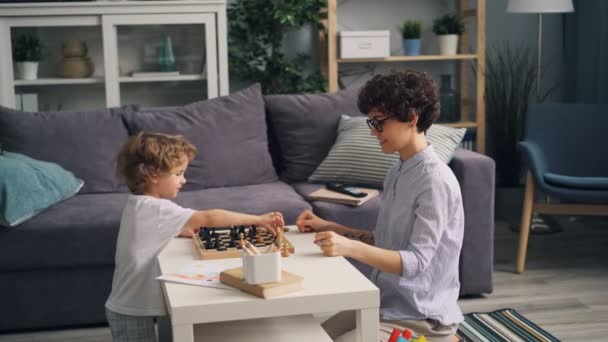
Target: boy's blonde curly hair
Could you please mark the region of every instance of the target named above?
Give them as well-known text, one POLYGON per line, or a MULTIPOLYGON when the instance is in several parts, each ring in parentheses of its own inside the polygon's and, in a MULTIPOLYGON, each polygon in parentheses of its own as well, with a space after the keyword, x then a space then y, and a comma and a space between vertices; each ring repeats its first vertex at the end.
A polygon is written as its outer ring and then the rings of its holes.
POLYGON ((133 194, 142 194, 146 191, 147 181, 152 177, 156 177, 168 172, 179 165, 182 158, 185 157, 190 161, 195 157, 197 151, 195 146, 185 140, 184 136, 178 135, 170 135, 158 133, 149 133, 141 132, 128 140, 121 148, 116 158, 116 173, 118 177, 124 179, 128 187, 133 194))

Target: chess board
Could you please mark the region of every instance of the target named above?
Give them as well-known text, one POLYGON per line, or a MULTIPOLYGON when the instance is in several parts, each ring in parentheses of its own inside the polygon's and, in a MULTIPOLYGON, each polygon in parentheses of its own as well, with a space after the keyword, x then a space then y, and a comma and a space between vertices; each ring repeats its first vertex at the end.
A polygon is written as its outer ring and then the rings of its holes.
MULTIPOLYGON (((250 242, 263 252, 272 245, 277 244, 276 238, 264 229, 253 226, 236 226, 234 227, 205 227, 200 230, 199 234, 192 237, 195 248, 200 259, 205 260, 215 259, 234 258, 241 257, 243 252, 240 243, 239 234, 243 234, 243 239, 250 242)), ((285 237, 284 239, 290 253, 294 253, 294 247, 285 237)))

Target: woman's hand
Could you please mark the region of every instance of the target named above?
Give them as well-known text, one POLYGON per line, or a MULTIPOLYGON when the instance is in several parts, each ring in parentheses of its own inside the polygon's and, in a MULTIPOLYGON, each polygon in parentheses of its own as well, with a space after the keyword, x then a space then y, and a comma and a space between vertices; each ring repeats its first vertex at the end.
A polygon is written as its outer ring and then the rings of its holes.
POLYGON ((319 232, 327 230, 329 228, 330 222, 322 219, 313 213, 309 210, 305 210, 300 214, 296 220, 296 224, 298 228, 301 232, 319 232))
POLYGON ((320 232, 315 234, 314 243, 318 245, 326 256, 341 256, 350 257, 354 254, 354 250, 357 242, 347 238, 332 231, 326 231, 324 232, 320 232))
POLYGON ((259 216, 260 221, 259 225, 265 228, 271 232, 271 235, 275 236, 276 232, 275 228, 278 229, 283 229, 285 224, 284 219, 282 213, 278 212, 271 212, 259 216))

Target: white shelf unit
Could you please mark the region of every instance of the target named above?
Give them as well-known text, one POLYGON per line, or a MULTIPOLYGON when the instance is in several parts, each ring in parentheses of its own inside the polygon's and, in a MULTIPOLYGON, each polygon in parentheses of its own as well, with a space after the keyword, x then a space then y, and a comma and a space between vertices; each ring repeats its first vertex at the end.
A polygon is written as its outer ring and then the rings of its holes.
POLYGON ((14 87, 25 86, 31 86, 54 85, 77 84, 99 84, 104 83, 104 79, 101 77, 91 77, 89 78, 73 78, 69 79, 63 78, 39 78, 35 80, 14 80, 14 87))
MULTIPOLYGON (((124 96, 121 84, 135 84, 150 83, 149 87, 157 83, 177 84, 188 82, 182 86, 199 99, 216 97, 229 94, 226 19, 226 0, 178 0, 176 1, 149 1, 34 3, 0 4, 0 48, 4 51, 12 51, 11 40, 14 29, 33 28, 37 29, 54 28, 68 28, 70 35, 64 39, 79 38, 79 28, 88 27, 98 31, 101 38, 99 64, 95 67, 103 70, 103 74, 95 74, 88 78, 63 78, 53 75, 43 75, 35 80, 14 80, 12 53, 0 54, 0 105, 15 108, 15 94, 22 89, 34 89, 42 94, 56 92, 61 86, 78 85, 94 85, 101 86, 105 96, 104 102, 107 107, 122 105, 124 96), (204 66, 199 73, 189 72, 174 76, 133 77, 121 74, 120 69, 123 63, 133 64, 139 61, 124 61, 119 50, 125 44, 120 42, 119 29, 138 27, 142 28, 153 27, 161 30, 189 25, 201 36, 197 49, 203 54, 204 66), (201 92, 196 96, 196 88, 201 92)), ((145 93, 145 89, 137 92, 145 93)), ((157 94, 163 90, 156 90, 157 94)))
POLYGON ((327 19, 324 23, 327 35, 320 33, 319 38, 322 47, 321 52, 321 70, 327 77, 329 81, 329 91, 339 91, 338 72, 340 64, 361 63, 388 63, 433 61, 438 62, 460 62, 460 84, 459 89, 461 97, 460 102, 461 121, 452 123, 441 123, 442 125, 472 129, 476 130, 476 150, 481 153, 485 153, 486 122, 485 117, 485 78, 483 72, 485 68, 486 39, 485 35, 486 23, 486 0, 456 0, 460 16, 464 18, 475 18, 476 33, 474 51, 469 51, 470 27, 466 27, 465 33, 460 37, 459 48, 460 53, 456 55, 441 55, 391 56, 383 58, 365 58, 347 59, 339 58, 338 49, 338 0, 327 0, 327 19), (475 70, 482 71, 475 73, 473 80, 470 76, 470 62, 475 64, 475 70), (469 97, 470 83, 474 83, 474 98, 469 97), (470 118, 468 114, 474 106, 475 110, 475 118, 470 118), (327 50, 323 45, 326 40, 327 50), (475 7, 470 7, 473 2, 475 7))
POLYGON ((134 77, 130 76, 124 77, 119 77, 119 82, 124 83, 150 82, 167 82, 190 81, 197 81, 206 79, 206 75, 178 75, 176 76, 167 76, 145 77, 134 77))

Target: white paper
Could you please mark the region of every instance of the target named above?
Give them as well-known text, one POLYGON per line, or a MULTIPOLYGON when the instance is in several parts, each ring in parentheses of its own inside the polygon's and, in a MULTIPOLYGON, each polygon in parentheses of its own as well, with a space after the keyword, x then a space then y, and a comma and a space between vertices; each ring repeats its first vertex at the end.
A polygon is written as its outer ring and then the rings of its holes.
POLYGON ((242 260, 239 258, 231 258, 229 259, 224 259, 197 261, 188 264, 175 273, 165 274, 155 279, 159 280, 169 282, 199 286, 237 290, 232 287, 221 283, 220 280, 220 273, 226 270, 242 266, 242 260))

